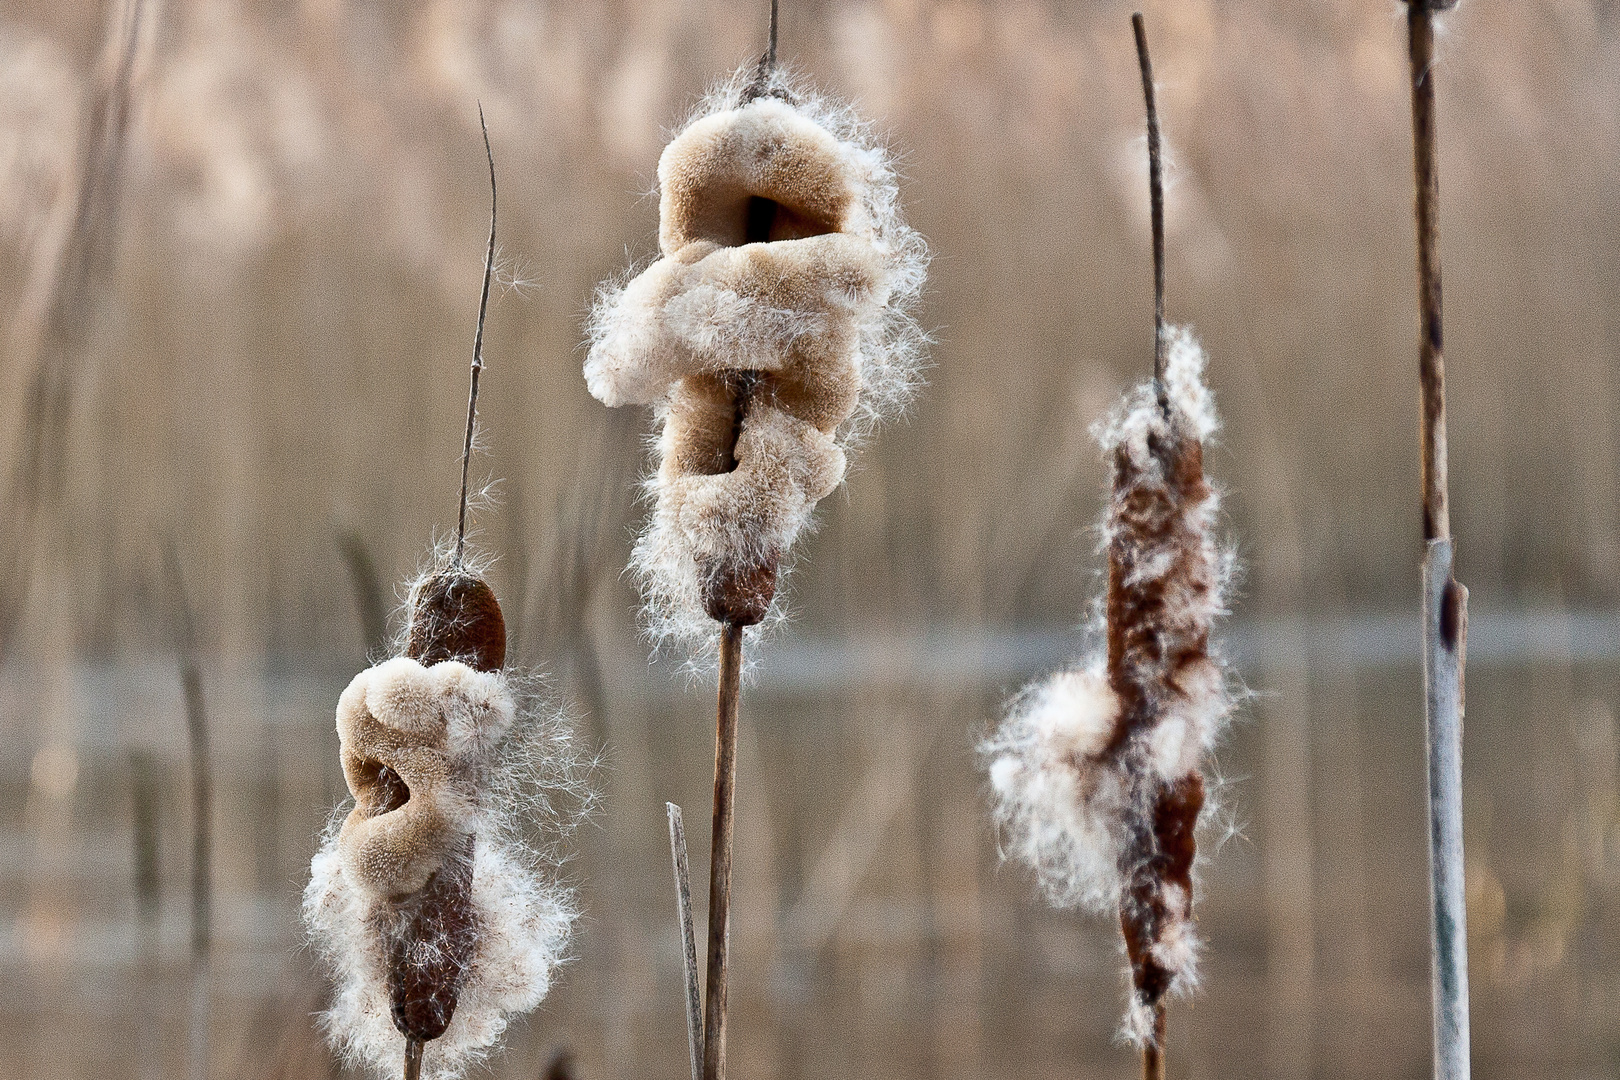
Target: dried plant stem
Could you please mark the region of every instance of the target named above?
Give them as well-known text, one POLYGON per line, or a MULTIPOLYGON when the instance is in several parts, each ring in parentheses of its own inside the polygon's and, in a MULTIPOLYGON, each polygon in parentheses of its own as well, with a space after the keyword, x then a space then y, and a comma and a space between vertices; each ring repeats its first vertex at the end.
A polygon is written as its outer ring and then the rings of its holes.
POLYGON ((1408 0, 1408 20, 1411 75, 1419 287, 1422 501, 1425 553, 1422 576, 1425 699, 1429 785, 1433 1070, 1436 1080, 1467 1080, 1470 1074, 1465 885, 1462 826, 1461 731, 1463 720, 1467 590, 1453 578, 1453 548, 1449 525, 1441 280, 1438 217, 1438 167, 1435 96, 1433 82, 1434 46, 1433 11, 1449 8, 1455 0, 1408 0))
POLYGON ((1168 410, 1168 399, 1164 381, 1168 340, 1166 331, 1165 306, 1164 200, 1163 195, 1161 136, 1156 104, 1153 70, 1146 37, 1144 16, 1139 11, 1131 16, 1143 86, 1147 119, 1152 245, 1154 273, 1155 327, 1154 374, 1156 391, 1161 409, 1168 410))
POLYGON ((1144 1047, 1142 1058, 1143 1066, 1143 1080, 1165 1080, 1165 1061, 1163 1048, 1165 1043, 1167 1023, 1166 1005, 1162 1001, 1156 1005, 1154 1012, 1153 1042, 1144 1047))
POLYGON ((721 632, 710 880, 706 996, 703 1039, 703 1080, 724 1080, 728 959, 737 731, 743 627, 731 621, 723 623, 721 632))
POLYGON ((417 1038, 408 1036, 406 1040, 403 1080, 419 1080, 424 1046, 423 1041, 417 1038))
POLYGON ((175 608, 183 695, 189 741, 192 802, 191 944, 190 948, 191 1004, 188 1074, 191 1080, 207 1080, 209 1052, 209 1009, 208 974, 211 945, 211 884, 212 782, 209 729, 196 654, 194 619, 176 552, 171 545, 165 553, 175 608))
POLYGON ((673 803, 666 803, 677 901, 677 910, 683 945, 683 969, 685 985, 685 1002, 689 1042, 689 1057, 693 1080, 701 1080, 703 1056, 703 1008, 698 976, 694 923, 691 906, 689 861, 681 808, 673 803))
POLYGON ((483 369, 482 344, 492 277, 496 237, 497 190, 493 157, 487 128, 480 102, 479 117, 488 166, 491 192, 491 214, 481 295, 472 360, 459 501, 457 539, 454 560, 456 567, 462 564, 465 544, 470 460, 476 425, 476 410, 480 376, 483 369))

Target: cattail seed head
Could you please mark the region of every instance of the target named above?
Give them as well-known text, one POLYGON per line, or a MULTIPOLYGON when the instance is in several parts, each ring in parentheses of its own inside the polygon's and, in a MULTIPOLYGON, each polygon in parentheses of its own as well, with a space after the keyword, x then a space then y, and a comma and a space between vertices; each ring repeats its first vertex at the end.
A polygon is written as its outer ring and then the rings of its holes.
POLYGON ((412 588, 405 654, 430 666, 444 660, 460 660, 480 671, 495 671, 504 666, 506 651, 506 627, 499 603, 491 587, 477 574, 457 564, 425 576, 412 588))
POLYGON ((665 150, 660 161, 660 258, 623 286, 604 288, 591 318, 592 346, 584 368, 589 390, 607 405, 650 404, 662 426, 657 474, 647 483, 656 508, 635 552, 653 635, 697 642, 710 638, 703 615, 748 626, 767 617, 779 569, 817 504, 843 480, 850 438, 909 395, 924 339, 908 313, 922 287, 927 247, 899 220, 896 178, 884 152, 851 115, 790 84, 783 74, 765 69, 740 74, 709 98, 665 150))
POLYGON ((1061 672, 1019 694, 999 730, 983 744, 999 819, 1011 835, 1010 851, 1031 865, 1052 901, 1118 913, 1133 986, 1124 1030, 1135 1041, 1152 1041, 1154 1009, 1167 994, 1190 990, 1196 979, 1197 942, 1193 914, 1196 829, 1207 806, 1203 769, 1232 707, 1225 673, 1211 647, 1212 624, 1221 615, 1232 562, 1214 539, 1219 497, 1203 474, 1203 445, 1219 426, 1202 375, 1204 356, 1189 332, 1172 330, 1163 388, 1148 383, 1130 392, 1117 412, 1093 429, 1110 465, 1112 492, 1102 531, 1109 566, 1103 612, 1107 649, 1084 669, 1061 672))
POLYGON ((504 671, 505 629, 498 602, 487 584, 473 571, 455 566, 426 575, 412 590, 404 655, 356 675, 339 700, 337 719, 341 759, 355 806, 331 829, 314 861, 304 903, 305 924, 338 984, 325 1024, 339 1046, 387 1076, 397 1068, 401 1033, 429 1043, 422 1075, 446 1080, 481 1058, 502 1033, 509 1015, 532 1008, 544 994, 575 914, 567 891, 539 877, 546 856, 527 837, 520 814, 556 831, 570 826, 571 817, 552 796, 558 789, 579 795, 578 761, 565 720, 539 711, 520 679, 504 671))

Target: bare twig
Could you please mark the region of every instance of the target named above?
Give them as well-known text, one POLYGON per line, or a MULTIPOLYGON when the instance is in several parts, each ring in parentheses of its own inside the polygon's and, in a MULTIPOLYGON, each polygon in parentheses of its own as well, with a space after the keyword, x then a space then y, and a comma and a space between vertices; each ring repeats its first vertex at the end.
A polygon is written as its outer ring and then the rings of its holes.
POLYGON ((1138 12, 1131 16, 1143 86, 1147 120, 1152 243, 1154 271, 1155 328, 1154 375, 1156 392, 1161 409, 1168 411, 1168 398, 1164 380, 1167 355, 1165 307, 1164 199, 1163 194, 1161 137, 1156 102, 1153 72, 1142 13, 1138 12))
POLYGON ((405 1056, 403 1071, 403 1080, 419 1080, 421 1067, 424 1044, 422 1040, 412 1036, 408 1036, 406 1041, 405 1056))
POLYGON ((744 627, 731 621, 722 625, 717 713, 716 750, 711 855, 703 1080, 724 1080, 728 961, 737 726, 744 627))
POLYGON ((690 1063, 693 1080, 701 1080, 703 1056, 703 1025, 701 992, 698 979, 694 924, 691 908, 689 861, 681 808, 670 801, 666 806, 670 834, 678 913, 683 945, 683 966, 690 1063))
POLYGON ((1433 1050, 1435 1080, 1467 1080, 1470 1074, 1469 1027, 1461 771, 1467 590, 1453 577, 1454 552, 1449 524, 1441 279, 1439 241, 1433 12, 1451 7, 1455 0, 1408 0, 1408 20, 1414 147, 1415 205, 1418 257, 1423 532, 1426 545, 1422 571, 1425 695, 1429 788, 1433 1050))
POLYGON ((491 191, 490 225, 481 295, 472 361, 459 502, 457 540, 453 564, 459 567, 462 563, 465 543, 470 459, 475 431, 477 400, 480 374, 483 369, 482 344, 492 277, 496 235, 497 190, 494 164, 487 127, 480 102, 479 116, 488 165, 491 191))

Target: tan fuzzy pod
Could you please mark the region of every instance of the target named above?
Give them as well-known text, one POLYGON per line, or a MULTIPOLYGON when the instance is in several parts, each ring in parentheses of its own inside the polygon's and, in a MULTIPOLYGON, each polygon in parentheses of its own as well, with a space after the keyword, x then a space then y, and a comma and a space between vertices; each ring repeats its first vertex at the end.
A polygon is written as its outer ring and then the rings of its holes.
POLYGON ((451 660, 427 668, 411 658, 396 658, 358 675, 339 700, 337 723, 344 774, 356 803, 338 834, 345 871, 357 885, 380 896, 400 897, 420 890, 454 847, 473 829, 476 779, 486 751, 512 723, 512 707, 498 676, 478 672, 451 660))
POLYGON ((873 418, 906 395, 922 340, 907 312, 920 289, 927 255, 922 242, 898 220, 895 178, 884 154, 849 115, 792 90, 776 75, 763 92, 745 96, 737 83, 717 93, 667 147, 660 161, 660 258, 621 288, 605 290, 592 318, 592 347, 584 368, 588 387, 603 403, 654 405, 663 424, 657 473, 649 485, 658 505, 636 552, 655 635, 702 636, 701 613, 743 625, 765 617, 778 564, 809 521, 816 503, 842 481, 851 420, 873 418))

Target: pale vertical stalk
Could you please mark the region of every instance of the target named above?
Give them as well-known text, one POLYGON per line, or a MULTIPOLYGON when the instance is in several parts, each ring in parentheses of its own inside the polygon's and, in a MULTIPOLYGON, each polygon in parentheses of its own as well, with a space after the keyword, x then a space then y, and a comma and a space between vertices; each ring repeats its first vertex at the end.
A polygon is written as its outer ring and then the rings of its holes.
POLYGON ((685 1001, 689 1043, 689 1057, 693 1080, 701 1080, 703 1064, 703 1007, 698 978, 694 924, 691 908, 689 861, 681 808, 673 803, 666 803, 677 901, 677 913, 682 936, 685 1001))
POLYGON ((190 753, 193 834, 192 841, 190 977, 191 987, 188 1069, 189 1080, 206 1080, 209 1069, 210 998, 208 981, 211 946, 212 893, 211 888, 212 789, 209 730, 196 654, 194 621, 177 555, 171 546, 167 554, 178 626, 181 677, 190 753))
POLYGON ((1450 7, 1455 0, 1409 0, 1408 20, 1412 99, 1420 319, 1420 356, 1422 504, 1426 549, 1422 572, 1423 644, 1429 788, 1433 1056, 1435 1080, 1467 1080, 1470 1074, 1465 890, 1462 821, 1461 734, 1463 713, 1467 591, 1453 578, 1453 549, 1449 526, 1441 284, 1439 241, 1433 12, 1450 7))
POLYGON ((738 708, 739 704, 743 627, 730 621, 723 623, 721 633, 711 854, 706 993, 703 1040, 703 1080, 724 1080, 730 907, 738 708))

